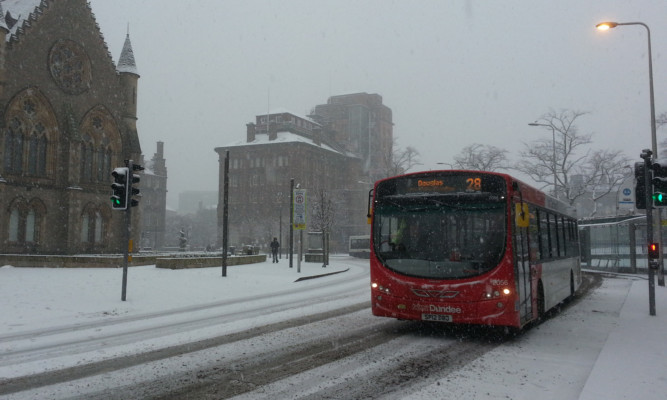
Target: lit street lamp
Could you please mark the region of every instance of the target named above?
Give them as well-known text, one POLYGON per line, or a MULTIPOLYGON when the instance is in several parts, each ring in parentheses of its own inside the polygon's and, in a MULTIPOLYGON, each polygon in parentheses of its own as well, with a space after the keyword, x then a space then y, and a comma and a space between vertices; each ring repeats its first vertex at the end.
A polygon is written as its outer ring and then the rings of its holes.
POLYGON ((656 126, 655 114, 654 93, 651 46, 650 31, 649 27, 645 24, 641 22, 630 22, 626 23, 610 22, 603 22, 596 25, 596 29, 604 31, 620 26, 627 25, 640 25, 646 28, 648 41, 648 56, 650 96, 651 129, 652 148, 653 154, 653 159, 656 159, 658 154, 657 149, 656 126))
POLYGON ((555 136, 555 129, 553 125, 549 124, 542 124, 535 122, 527 124, 530 126, 542 126, 551 128, 552 132, 552 148, 553 152, 552 157, 553 181, 554 189, 553 187, 554 197, 558 198, 557 191, 557 182, 556 159, 555 136))
MULTIPOLYGON (((605 31, 618 26, 631 25, 640 25, 647 29, 648 49, 649 83, 650 106, 651 122, 652 158, 655 160, 658 154, 656 132, 653 76, 650 31, 649 27, 645 23, 639 22, 629 22, 625 23, 613 22, 603 22, 596 25, 597 30, 605 31)), ((656 228, 657 236, 657 241, 662 244, 661 212, 654 213, 653 224, 656 228)), ((660 286, 665 286, 664 272, 663 255, 661 250, 659 257, 659 267, 658 282, 660 286)), ((651 207, 652 205, 647 204, 647 207, 651 207)))

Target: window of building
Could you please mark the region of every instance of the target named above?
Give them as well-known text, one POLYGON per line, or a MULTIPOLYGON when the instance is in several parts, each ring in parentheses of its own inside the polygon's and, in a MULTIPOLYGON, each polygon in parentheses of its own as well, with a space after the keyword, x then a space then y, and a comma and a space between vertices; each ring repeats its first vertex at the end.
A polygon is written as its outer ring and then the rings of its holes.
POLYGON ((82 243, 88 243, 89 241, 89 235, 90 219, 88 214, 87 213, 83 215, 81 229, 81 235, 80 239, 82 243))
POLYGON ((83 141, 81 145, 81 180, 86 182, 90 182, 93 176, 92 172, 93 166, 93 154, 94 150, 90 136, 85 136, 83 141))
POLYGON ((18 173, 22 172, 23 154, 23 129, 21 121, 17 118, 13 118, 9 125, 9 128, 6 133, 5 140, 5 170, 9 173, 18 173))
POLYGON ((103 226, 102 217, 99 212, 95 212, 95 223, 94 238, 94 242, 97 243, 101 243, 102 241, 102 232, 103 232, 102 228, 103 226))
POLYGON ((26 220, 26 231, 25 242, 32 243, 36 242, 36 234, 35 236, 36 227, 35 220, 36 222, 35 213, 33 210, 30 210, 27 215, 26 220))
POLYGON ((18 242, 19 232, 19 212, 17 208, 13 208, 10 214, 9 225, 9 242, 18 242))

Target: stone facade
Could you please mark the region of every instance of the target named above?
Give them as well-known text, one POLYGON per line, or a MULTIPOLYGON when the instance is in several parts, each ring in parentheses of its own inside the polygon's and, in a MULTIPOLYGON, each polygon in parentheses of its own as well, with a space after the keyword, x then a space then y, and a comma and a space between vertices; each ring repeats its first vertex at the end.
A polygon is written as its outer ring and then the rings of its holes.
POLYGON ((218 246, 222 244, 223 197, 225 160, 229 151, 228 246, 238 246, 250 244, 266 247, 273 237, 279 237, 284 249, 288 248, 291 179, 307 191, 307 230, 314 230, 314 205, 325 200, 333 202, 333 223, 330 234, 331 248, 337 251, 346 250, 348 236, 367 234, 369 230, 366 219, 369 192, 373 177, 371 172, 376 171, 380 158, 391 160, 392 126, 390 109, 383 105, 380 95, 362 93, 329 98, 329 104, 333 107, 317 106, 313 115, 306 117, 283 110, 275 110, 267 114, 256 116, 255 122, 247 124, 246 139, 214 150, 219 154, 220 168, 220 180, 218 210, 218 246))
POLYGON ((167 189, 167 174, 166 161, 164 158, 164 142, 157 142, 157 151, 151 160, 146 163, 139 186, 141 191, 141 198, 139 206, 141 209, 142 220, 141 229, 141 248, 147 250, 162 250, 165 246, 166 197, 167 189))
MULTIPOLYGON (((0 144, 0 253, 45 254, 115 253, 123 251, 124 212, 112 211, 109 200, 112 168, 126 165, 123 160, 133 160, 135 164, 143 164, 136 125, 138 75, 128 34, 118 66, 114 64, 92 12, 85 0, 27 0, 20 2, 0 2, 0 144)), ((133 209, 133 238, 136 244, 139 236, 140 206, 133 209)))

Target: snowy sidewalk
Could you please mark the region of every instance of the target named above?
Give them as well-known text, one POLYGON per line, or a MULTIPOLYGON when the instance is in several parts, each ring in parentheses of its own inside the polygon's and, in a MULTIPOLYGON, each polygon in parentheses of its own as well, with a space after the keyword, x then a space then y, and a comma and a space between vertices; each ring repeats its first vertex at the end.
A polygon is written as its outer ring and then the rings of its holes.
POLYGON ((656 285, 655 289, 656 307, 656 316, 649 316, 648 280, 637 280, 632 284, 622 308, 615 328, 611 331, 578 400, 621 399, 661 400, 667 398, 667 313, 667 288, 656 285))

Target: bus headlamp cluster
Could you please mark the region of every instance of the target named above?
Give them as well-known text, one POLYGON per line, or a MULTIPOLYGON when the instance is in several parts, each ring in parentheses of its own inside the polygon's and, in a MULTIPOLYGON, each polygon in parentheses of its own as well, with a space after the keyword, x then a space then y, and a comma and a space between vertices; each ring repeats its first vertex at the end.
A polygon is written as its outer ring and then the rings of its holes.
POLYGON ((375 282, 374 281, 371 285, 372 289, 376 289, 386 294, 388 294, 390 293, 390 289, 388 287, 384 287, 375 282))
POLYGON ((502 292, 502 295, 507 296, 511 294, 511 290, 508 288, 504 288, 501 290, 488 290, 482 295, 482 299, 485 300, 495 299, 500 297, 502 292))

